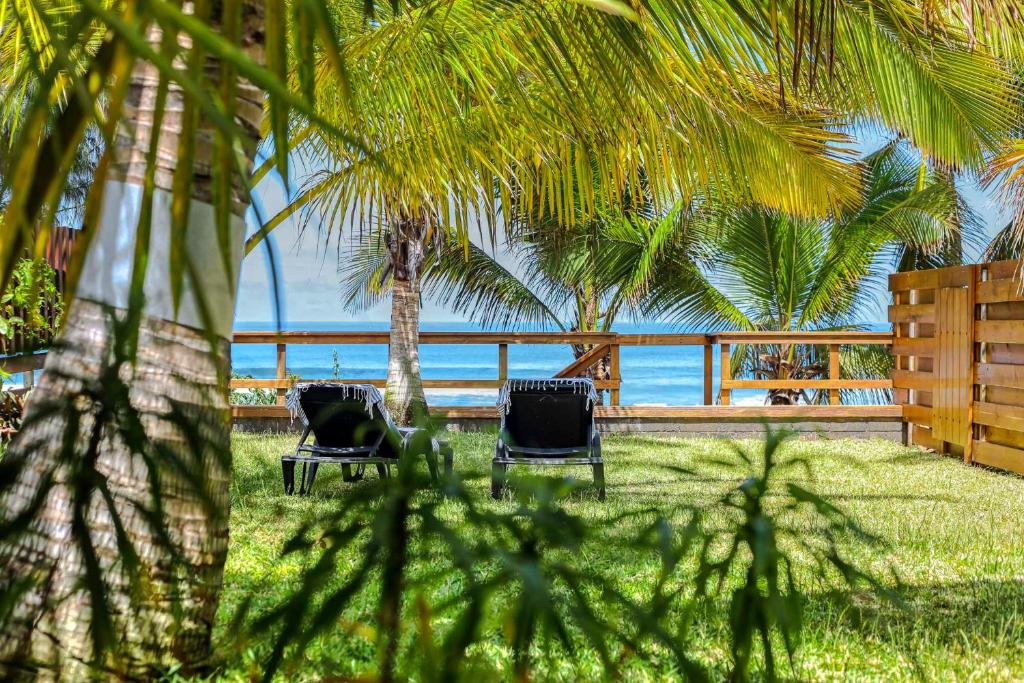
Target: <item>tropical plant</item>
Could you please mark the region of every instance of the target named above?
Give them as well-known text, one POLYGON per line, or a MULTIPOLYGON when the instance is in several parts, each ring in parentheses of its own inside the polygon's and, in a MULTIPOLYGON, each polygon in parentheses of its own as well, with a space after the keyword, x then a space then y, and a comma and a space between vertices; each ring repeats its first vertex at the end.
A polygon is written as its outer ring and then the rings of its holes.
MULTIPOLYGON (((944 80, 967 74, 963 53, 943 48, 933 52, 935 64, 909 63, 888 36, 873 45, 870 63, 914 73, 903 86, 919 94, 929 115, 955 115, 965 127, 924 130, 918 111, 911 113, 880 73, 844 69, 844 65, 865 63, 860 33, 891 24, 916 32, 911 15, 891 16, 875 25, 871 13, 832 24, 825 40, 830 54, 795 51, 791 86, 776 100, 761 73, 766 63, 753 64, 700 30, 686 33, 687 50, 704 59, 724 59, 739 75, 729 83, 727 98, 714 73, 692 80, 675 50, 663 51, 647 39, 639 44, 655 73, 644 73, 635 94, 617 99, 600 96, 609 67, 622 72, 623 64, 611 65, 593 39, 573 45, 561 31, 537 36, 555 41, 560 61, 570 54, 582 55, 569 72, 514 36, 534 34, 535 17, 510 8, 480 17, 475 6, 455 3, 443 13, 424 15, 380 11, 372 25, 344 11, 336 14, 337 33, 352 36, 342 53, 349 68, 349 80, 318 82, 322 114, 340 128, 363 131, 386 166, 367 168, 363 154, 306 124, 292 127, 290 142, 310 169, 301 192, 265 229, 271 230, 300 209, 330 237, 354 217, 390 255, 387 279, 392 289, 387 398, 392 414, 404 423, 425 409, 418 355, 419 284, 428 251, 442 249, 448 231, 465 247, 470 215, 479 215, 494 239, 495 212, 524 197, 526 214, 543 208, 559 224, 573 224, 576 213, 618 212, 624 187, 647 173, 655 177, 648 189, 655 202, 664 205, 713 187, 717 195, 752 201, 800 215, 854 204, 826 126, 864 118, 930 138, 923 146, 932 155, 977 165, 1011 116, 964 100, 963 82, 951 89, 944 80), (799 94, 802 88, 820 92, 836 113, 808 106, 799 94), (817 78, 824 67, 842 72, 835 80, 817 78), (571 101, 564 100, 563 83, 577 85, 571 101), (381 102, 389 103, 388 115, 380 115, 381 102)), ((968 58, 973 69, 994 70, 989 83, 998 102, 1007 88, 994 61, 968 58)), ((797 11, 795 31, 815 32, 814 20, 797 11)), ((326 53, 310 71, 325 74, 331 57, 326 53)), ((760 55, 770 63, 782 59, 777 51, 760 55)))
MULTIPOLYGON (((505 257, 500 260, 493 251, 474 243, 465 245, 454 235, 442 236, 437 245, 425 254, 421 278, 424 296, 484 326, 514 327, 524 325, 578 332, 608 332, 621 316, 638 313, 654 278, 672 277, 677 284, 683 281, 680 271, 690 268, 696 251, 700 249, 681 209, 659 212, 649 197, 639 200, 624 198, 621 210, 602 212, 593 218, 560 227, 558 218, 539 209, 531 217, 508 211, 510 226, 505 257)), ((380 302, 392 288, 391 274, 382 244, 374 241, 359 241, 339 264, 346 307, 361 311, 380 302)), ((575 360, 591 353, 591 364, 579 369, 593 379, 609 379, 609 357, 593 344, 575 344, 572 349, 575 360)))
MULTIPOLYGON (((857 330, 866 328, 865 311, 871 311, 881 294, 887 260, 895 266, 914 259, 907 254, 959 263, 960 253, 947 245, 976 244, 981 233, 980 222, 969 212, 946 173, 933 172, 919 183, 920 160, 904 145, 892 142, 864 159, 864 199, 861 205, 825 221, 801 219, 759 207, 732 209, 725 207, 706 208, 700 219, 707 244, 706 254, 698 263, 702 275, 698 279, 691 270, 685 287, 660 278, 647 301, 645 312, 679 324, 750 331, 857 330)), ((734 377, 749 376, 759 379, 820 379, 828 376, 828 348, 809 345, 780 344, 774 345, 737 345, 731 357, 734 377)), ((842 348, 841 369, 844 379, 886 376, 890 359, 886 350, 852 346, 842 348)), ((770 390, 767 399, 770 403, 823 402, 829 394, 821 390, 808 395, 801 390, 770 390)), ((844 391, 846 400, 857 400, 856 392, 844 391)))
POLYGON ((985 180, 988 186, 1000 186, 999 197, 1013 212, 1010 222, 997 233, 985 250, 984 259, 988 261, 1016 259, 1020 259, 1024 250, 1024 138, 1007 142, 999 154, 994 158, 986 173, 985 180))
MULTIPOLYGON (((855 103, 844 110, 901 131, 939 162, 973 164, 998 138, 1007 118, 1006 77, 985 39, 1007 52, 1020 37, 1011 11, 989 4, 972 7, 967 28, 954 10, 909 4, 829 5, 827 31, 805 7, 695 5, 656 0, 636 8, 615 1, 528 4, 402 3, 230 0, 224 2, 5 0, 0 11, 0 53, 20 78, 38 79, 27 91, 4 90, 2 112, 18 116, 1 174, 9 196, 0 239, 0 290, 27 247, 46 242, 73 159, 90 124, 99 129, 105 151, 87 201, 74 294, 61 340, 53 345, 23 428, 4 457, 0 515, 3 607, 0 655, 4 667, 48 668, 64 679, 92 676, 151 677, 173 665, 188 673, 206 663, 226 550, 229 447, 227 328, 233 317, 242 225, 250 194, 250 166, 262 130, 274 148, 268 164, 288 179, 292 131, 307 128, 350 158, 355 195, 367 199, 375 172, 384 178, 419 169, 409 180, 435 178, 442 193, 403 183, 412 194, 388 205, 400 216, 414 216, 457 188, 412 147, 388 160, 372 130, 325 117, 316 97, 333 84, 342 112, 366 86, 347 65, 364 48, 384 65, 387 54, 425 59, 441 53, 444 73, 486 73, 474 82, 484 120, 508 97, 529 121, 547 121, 555 126, 522 130, 520 185, 534 177, 554 207, 568 199, 553 170, 595 155, 606 160, 604 176, 626 178, 644 168, 660 192, 718 183, 782 209, 804 214, 847 202, 856 191, 832 146, 839 139, 798 100, 807 92, 855 103), (506 32, 477 30, 495 8, 497 21, 520 12, 525 21, 502 24, 506 32), (336 27, 339 15, 368 35, 371 46, 336 27), (443 40, 450 34, 466 40, 417 46, 420 35, 443 40), (672 128, 666 147, 651 132, 672 128), (363 20, 371 11, 403 21, 363 20)), ((442 104, 465 101, 420 70, 382 70, 387 96, 368 100, 380 119, 404 123, 428 112, 416 140, 430 140, 439 157, 463 139, 463 120, 442 104)), ((507 141, 508 121, 499 115, 480 135, 507 141)), ((466 173, 492 175, 492 156, 480 155, 466 173)), ((396 518, 385 510, 380 525, 396 518)))
POLYGON ((56 273, 44 259, 23 259, 17 264, 8 290, 0 294, 0 349, 6 348, 4 342, 11 340, 17 335, 22 334, 29 346, 49 341, 60 327, 64 310, 63 297, 56 284, 56 273))
MULTIPOLYGON (((671 72, 678 57, 647 36, 633 46, 650 65, 626 63, 617 68, 644 70, 643 87, 614 99, 579 94, 602 91, 609 76, 602 48, 587 39, 572 60, 572 73, 563 72, 568 34, 563 28, 536 34, 537 45, 513 37, 534 34, 537 17, 514 6, 482 14, 471 3, 454 3, 445 12, 425 15, 381 11, 371 25, 345 12, 337 15, 338 33, 352 36, 342 52, 350 73, 345 84, 327 80, 318 91, 321 114, 341 129, 360 130, 384 165, 366 164, 365 154, 308 124, 292 127, 290 143, 309 171, 300 194, 266 226, 269 230, 300 210, 308 223, 318 223, 327 237, 351 227, 387 253, 386 276, 392 295, 387 402, 392 415, 404 423, 425 409, 418 355, 420 281, 428 254, 450 239, 465 246, 472 215, 494 236, 498 207, 508 208, 516 196, 526 197, 564 224, 619 205, 623 179, 632 179, 657 160, 660 171, 651 192, 663 198, 713 182, 736 194, 800 212, 820 210, 852 197, 849 171, 828 144, 837 138, 824 127, 825 120, 814 110, 786 111, 766 97, 764 84, 744 78, 737 97, 724 99, 701 86, 683 89, 671 72), (803 179, 784 193, 776 159, 781 159, 803 179), (585 168, 587 186, 613 188, 609 192, 577 191, 574 175, 585 168), (578 89, 566 100, 565 82, 574 82, 578 89), (560 55, 556 63, 548 62, 550 48, 560 55), (764 181, 773 175, 777 181, 770 190, 764 181), (380 115, 381 103, 389 103, 387 115, 380 115), (678 128, 662 125, 666 120, 678 121, 678 128)), ((578 10, 549 9, 568 23, 580 18, 578 10)), ((328 55, 315 68, 323 72, 328 55)))
POLYGON ((728 670, 732 680, 746 681, 755 667, 769 681, 779 680, 788 662, 773 645, 779 641, 790 665, 799 647, 805 586, 793 570, 796 555, 819 565, 825 585, 848 589, 863 583, 884 593, 876 580, 842 557, 838 539, 852 535, 869 544, 875 541, 840 510, 800 482, 813 476, 811 464, 784 452, 789 433, 767 429, 764 443, 751 448, 728 443, 712 457, 724 475, 737 483, 719 499, 697 506, 681 505, 653 514, 645 509, 643 531, 627 537, 615 530, 622 519, 585 520, 566 512, 560 502, 578 486, 563 478, 527 477, 512 479, 516 505, 508 513, 483 503, 461 480, 450 480, 437 492, 413 458, 403 459, 393 482, 367 482, 334 508, 309 520, 285 545, 282 553, 303 568, 293 593, 269 606, 258 607, 255 594, 238 608, 230 632, 245 635, 234 645, 252 649, 255 635, 270 652, 260 673, 264 681, 293 671, 320 636, 337 628, 348 608, 370 601, 377 626, 374 642, 381 680, 475 680, 501 677, 524 682, 535 675, 536 651, 569 657, 584 647, 597 654, 611 676, 622 676, 622 652, 643 657, 655 650, 668 654, 677 675, 693 681, 712 680, 711 667, 728 670), (644 589, 624 590, 610 567, 600 562, 581 569, 563 559, 599 540, 607 556, 619 548, 648 555, 655 571, 644 589), (693 614, 720 608, 725 600, 731 613, 728 657, 718 662, 714 654, 693 652, 693 614), (474 656, 474 645, 499 633, 511 655, 511 672, 496 670, 492 657, 474 656), (446 520, 446 507, 457 504, 463 519, 457 526, 446 520), (726 523, 709 524, 705 514, 727 509, 726 523))
MULTIPOLYGON (((232 389, 229 396, 229 403, 232 405, 249 406, 268 405, 274 405, 277 401, 277 396, 275 391, 270 389, 254 388, 241 390, 237 389, 232 389)), ((243 374, 232 372, 231 379, 254 379, 253 375, 249 374, 243 374)))

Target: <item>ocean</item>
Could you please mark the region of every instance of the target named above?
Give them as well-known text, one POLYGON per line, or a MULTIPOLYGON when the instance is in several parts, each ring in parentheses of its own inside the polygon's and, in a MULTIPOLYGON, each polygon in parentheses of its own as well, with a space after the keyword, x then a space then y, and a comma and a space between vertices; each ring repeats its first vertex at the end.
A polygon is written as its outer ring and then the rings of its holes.
MULTIPOLYGON (((622 347, 620 353, 622 384, 620 403, 624 405, 675 406, 700 405, 703 401, 703 349, 699 346, 679 347, 622 347)), ((336 351, 342 378, 385 378, 387 365, 387 347, 383 345, 343 345, 289 345, 288 350, 288 371, 304 378, 329 378, 334 375, 333 360, 336 351)), ((420 345, 421 371, 424 379, 492 379, 497 377, 497 345, 420 345)), ((509 345, 509 377, 549 377, 573 361, 570 347, 561 345, 509 345)), ((276 366, 274 345, 234 344, 232 351, 233 371, 258 378, 273 378, 276 366)), ((427 390, 427 401, 435 405, 494 405, 497 390, 427 390)), ((285 329, 323 331, 387 331, 388 323, 368 323, 292 322, 285 329)), ((667 325, 622 323, 614 328, 619 333, 665 333, 679 331, 667 325)), ((460 323, 423 323, 422 331, 481 331, 477 325, 460 323)), ((758 405, 764 402, 764 392, 735 392, 735 403, 758 405)), ((264 323, 236 323, 235 330, 269 330, 274 326, 264 323)), ((718 391, 718 353, 714 358, 715 396, 718 391)))

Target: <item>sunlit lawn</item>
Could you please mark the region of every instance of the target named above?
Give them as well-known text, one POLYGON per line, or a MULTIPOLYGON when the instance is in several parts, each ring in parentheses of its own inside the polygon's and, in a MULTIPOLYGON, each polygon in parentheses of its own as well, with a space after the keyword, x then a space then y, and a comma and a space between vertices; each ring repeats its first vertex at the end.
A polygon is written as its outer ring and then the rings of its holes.
MULTIPOLYGON (((903 607, 881 600, 865 588, 846 596, 836 580, 818 581, 805 571, 805 634, 795 662, 797 678, 805 680, 864 680, 922 678, 928 680, 1024 680, 1024 479, 968 467, 959 462, 880 441, 821 441, 792 442, 787 448, 813 462, 813 475, 789 473, 848 512, 865 530, 881 538, 879 546, 848 536, 841 540, 846 558, 879 576, 905 600, 903 607)), ((359 485, 341 483, 339 468, 322 469, 312 498, 284 497, 280 481, 279 453, 293 446, 294 437, 234 436, 235 479, 232 494, 231 544, 218 637, 227 638, 226 626, 243 596, 255 592, 254 611, 265 610, 293 589, 302 564, 295 558, 279 559, 283 543, 306 518, 325 515, 359 485)), ((709 463, 726 448, 721 441, 622 436, 605 439, 609 499, 603 505, 585 488, 564 501, 564 509, 594 524, 625 513, 655 508, 684 521, 681 503, 706 507, 739 482, 737 476, 709 463), (688 475, 665 465, 678 465, 694 472, 688 475)), ((373 621, 375 593, 361 595, 342 616, 331 636, 316 639, 300 664, 283 669, 289 680, 356 676, 374 671, 373 621)), ((655 555, 613 550, 599 536, 567 560, 612 578, 623 591, 642 601, 659 568, 655 555)), ((699 615, 687 649, 719 678, 728 670, 726 602, 699 615)), ((486 501, 493 434, 455 434, 456 467, 486 501)), ((536 679, 589 680, 603 677, 597 653, 584 647, 572 654, 538 661, 536 679)), ((474 655, 496 677, 509 678, 509 659, 498 620, 493 616, 474 655)), ((657 648, 649 657, 625 656, 622 676, 628 680, 667 680, 676 676, 671 659, 657 648)), ((239 653, 225 649, 224 675, 240 679, 259 674, 269 645, 258 640, 239 653)), ((650 514, 626 519, 614 527, 616 535, 627 536, 651 521, 650 514)), ((460 524, 460 506, 447 502, 442 511, 449 524, 460 524)), ((431 567, 413 567, 413 572, 444 568, 446 560, 441 552, 431 567)), ((549 471, 572 472, 589 482, 589 469, 549 471)), ((511 511, 513 502, 488 503, 511 511)), ((711 521, 725 513, 712 507, 711 521)))

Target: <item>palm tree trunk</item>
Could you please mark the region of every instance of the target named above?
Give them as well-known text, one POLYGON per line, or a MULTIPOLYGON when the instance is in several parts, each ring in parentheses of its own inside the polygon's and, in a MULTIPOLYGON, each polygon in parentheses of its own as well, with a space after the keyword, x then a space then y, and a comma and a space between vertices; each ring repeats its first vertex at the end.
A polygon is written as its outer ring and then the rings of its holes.
POLYGON ((420 301, 419 283, 408 278, 395 277, 392 292, 392 303, 386 395, 386 404, 393 418, 401 425, 413 424, 427 416, 427 406, 421 376, 418 347, 419 341, 420 301))
MULTIPOLYGON (((43 374, 27 408, 25 424, 2 463, 16 469, 16 478, 0 497, 0 593, 13 599, 0 640, 0 677, 24 675, 56 680, 82 680, 94 676, 144 679, 179 662, 187 673, 201 668, 208 659, 227 549, 230 458, 228 391, 230 330, 243 235, 244 196, 235 189, 232 222, 238 244, 223 267, 202 262, 203 251, 214 245, 213 128, 201 120, 197 131, 187 251, 201 262, 200 277, 184 289, 180 305, 168 305, 167 278, 170 267, 169 198, 184 127, 185 96, 171 84, 162 124, 155 125, 157 70, 140 62, 134 70, 105 181, 104 204, 82 272, 77 299, 69 308, 65 329, 50 351, 43 374), (153 222, 140 319, 128 316, 129 291, 114 277, 119 268, 133 263, 112 247, 128 242, 127 254, 134 252, 142 186, 152 131, 159 131, 155 196, 153 222), (199 330, 197 290, 214 316, 215 330, 199 330)), ((247 81, 238 80, 236 116, 255 147, 264 94, 247 81)), ((263 0, 242 0, 240 43, 252 58, 262 58, 263 0)), ((219 63, 208 57, 205 74, 218 74, 219 63)), ((214 247, 213 264, 221 264, 221 252, 214 247)), ((221 16, 212 16, 209 23, 219 30, 221 16)))

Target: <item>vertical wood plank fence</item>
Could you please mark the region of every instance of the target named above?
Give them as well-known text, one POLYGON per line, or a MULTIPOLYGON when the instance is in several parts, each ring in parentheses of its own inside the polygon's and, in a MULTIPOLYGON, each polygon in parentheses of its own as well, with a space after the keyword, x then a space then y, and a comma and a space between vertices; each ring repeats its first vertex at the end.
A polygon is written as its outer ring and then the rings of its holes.
POLYGON ((1024 285, 1018 260, 895 274, 888 279, 894 302, 889 308, 889 319, 893 326, 894 400, 902 405, 910 442, 942 452, 962 455, 966 462, 987 465, 1024 474, 1024 285))

